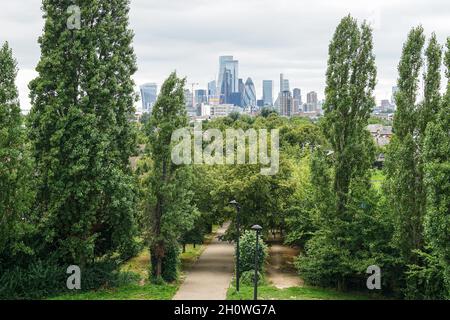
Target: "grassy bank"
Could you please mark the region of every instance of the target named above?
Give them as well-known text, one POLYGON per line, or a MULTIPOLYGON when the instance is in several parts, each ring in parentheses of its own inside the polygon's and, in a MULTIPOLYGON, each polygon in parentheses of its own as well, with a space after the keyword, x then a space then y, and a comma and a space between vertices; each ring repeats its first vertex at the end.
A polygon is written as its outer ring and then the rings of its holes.
MULTIPOLYGON (((281 289, 268 285, 264 285, 258 288, 258 299, 263 300, 368 300, 373 299, 376 297, 361 293, 346 293, 340 292, 330 289, 311 287, 294 287, 285 289, 281 289)), ((253 300, 253 286, 241 286, 240 293, 236 292, 235 287, 231 286, 227 293, 227 300, 253 300)))

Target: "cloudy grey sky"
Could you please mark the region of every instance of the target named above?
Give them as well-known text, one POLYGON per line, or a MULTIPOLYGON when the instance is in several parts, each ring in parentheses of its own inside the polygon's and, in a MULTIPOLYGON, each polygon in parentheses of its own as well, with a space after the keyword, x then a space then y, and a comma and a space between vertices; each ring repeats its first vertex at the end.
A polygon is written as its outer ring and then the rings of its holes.
MULTIPOLYGON (((442 44, 450 33, 450 1, 446 0, 307 0, 131 0, 130 23, 135 32, 134 46, 138 59, 138 71, 134 77, 137 85, 147 82, 156 82, 160 85, 172 70, 176 69, 180 75, 187 76, 189 82, 196 82, 200 84, 199 88, 206 88, 207 82, 217 77, 219 55, 234 55, 240 62, 240 78, 252 77, 255 83, 258 98, 262 95, 261 84, 263 79, 275 80, 275 91, 278 90, 279 73, 283 72, 291 83, 291 88, 300 87, 303 93, 314 90, 323 98, 328 45, 336 26, 342 17, 350 13, 361 21, 366 19, 373 23, 375 48, 378 70, 377 99, 390 98, 391 87, 396 83, 396 68, 401 52, 402 45, 410 28, 419 24, 423 25, 428 36, 434 30, 442 44)), ((34 70, 40 55, 37 39, 41 33, 43 24, 39 0, 0 0, 0 42, 8 40, 13 49, 19 64, 18 85, 23 109, 29 109, 27 83, 36 75, 34 70)))

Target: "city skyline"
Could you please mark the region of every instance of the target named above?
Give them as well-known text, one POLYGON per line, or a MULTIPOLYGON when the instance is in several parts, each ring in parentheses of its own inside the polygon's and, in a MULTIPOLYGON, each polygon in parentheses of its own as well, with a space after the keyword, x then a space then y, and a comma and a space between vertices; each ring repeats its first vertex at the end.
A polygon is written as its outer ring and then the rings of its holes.
MULTIPOLYGON (((450 32, 450 26, 447 22, 449 11, 447 2, 442 0, 425 1, 382 0, 375 6, 368 1, 345 0, 340 2, 320 0, 308 3, 288 0, 272 1, 265 0, 231 1, 218 0, 213 2, 201 0, 185 1, 175 0, 164 2, 149 0, 131 0, 130 25, 135 34, 134 46, 138 64, 138 70, 134 77, 137 92, 140 85, 147 83, 157 83, 159 87, 172 70, 177 70, 180 76, 188 76, 188 82, 200 83, 199 88, 206 89, 209 81, 217 78, 217 56, 232 55, 240 62, 239 73, 243 79, 252 78, 258 99, 262 98, 262 80, 274 80, 274 100, 278 91, 278 77, 281 72, 289 79, 291 88, 301 88, 303 92, 317 91, 319 100, 324 99, 325 73, 327 62, 328 46, 335 27, 341 18, 350 13, 361 21, 365 19, 374 25, 374 49, 378 71, 378 83, 375 93, 378 105, 382 99, 391 99, 391 91, 397 80, 397 67, 403 44, 410 29, 421 23, 429 35, 434 30, 441 44, 450 32)), ((18 61, 19 72, 17 82, 23 109, 30 109, 27 84, 36 76, 35 70, 40 52, 37 40, 42 31, 43 22, 40 1, 24 0, 19 3, 4 2, 0 14, 0 40, 9 42, 18 61)))

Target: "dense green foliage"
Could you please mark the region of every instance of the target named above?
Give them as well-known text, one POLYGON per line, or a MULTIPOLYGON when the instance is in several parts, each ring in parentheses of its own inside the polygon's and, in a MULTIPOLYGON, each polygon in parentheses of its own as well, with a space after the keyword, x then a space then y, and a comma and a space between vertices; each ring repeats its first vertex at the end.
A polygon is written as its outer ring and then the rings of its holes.
POLYGON ((17 73, 16 62, 13 57, 12 51, 6 42, 0 49, 0 214, 0 274, 8 267, 19 264, 33 255, 34 251, 26 241, 35 231, 31 218, 29 208, 33 195, 31 188, 32 184, 29 175, 32 171, 29 154, 25 141, 25 132, 19 106, 18 93, 15 83, 17 73))
POLYGON ((374 161, 375 149, 372 139, 366 129, 371 112, 375 104, 373 93, 376 81, 375 58, 373 54, 372 31, 368 25, 359 26, 355 20, 349 16, 343 19, 337 28, 329 49, 329 56, 327 76, 326 99, 324 106, 325 114, 321 126, 330 146, 328 150, 320 147, 313 152, 311 160, 311 187, 313 191, 308 208, 310 212, 313 227, 309 230, 313 235, 306 244, 306 253, 298 259, 297 264, 302 275, 309 283, 325 286, 334 286, 341 289, 352 287, 362 287, 365 271, 368 266, 378 263, 374 247, 375 242, 380 247, 376 248, 382 250, 386 245, 378 240, 378 236, 384 233, 386 226, 378 213, 378 197, 370 185, 370 169, 374 161))
POLYGON ((450 288, 445 275, 449 262, 449 256, 445 254, 449 247, 449 222, 448 189, 449 174, 448 170, 449 160, 448 105, 446 98, 442 99, 440 92, 442 55, 442 48, 433 34, 424 53, 425 38, 423 28, 417 27, 411 31, 404 46, 399 68, 398 92, 396 98, 398 108, 394 121, 394 137, 388 148, 386 172, 388 177, 385 186, 385 190, 394 224, 393 244, 400 250, 401 264, 404 271, 404 277, 400 276, 401 281, 405 280, 404 293, 407 298, 416 299, 442 299, 450 297, 450 288), (424 99, 420 103, 416 101, 419 94, 419 75, 424 64, 424 99))
POLYGON ((46 20, 43 35, 39 39, 42 54, 37 69, 39 76, 30 83, 32 103, 29 125, 38 187, 34 210, 38 215, 43 255, 54 257, 62 263, 71 263, 84 266, 103 256, 118 252, 127 254, 133 244, 135 207, 135 184, 130 172, 129 158, 135 150, 134 134, 129 119, 133 112, 134 84, 131 78, 136 69, 135 58, 131 44, 134 35, 128 28, 129 2, 124 0, 108 1, 80 1, 81 15, 81 30, 71 30, 67 28, 68 15, 62 15, 67 9, 65 4, 54 0, 44 0, 42 6, 46 20))
MULTIPOLYGON (((251 230, 247 230, 241 235, 240 240, 239 246, 240 254, 240 275, 247 271, 253 271, 254 273, 255 267, 256 241, 256 232, 251 230)), ((262 272, 264 265, 268 252, 268 247, 260 236, 258 243, 258 249, 257 253, 258 259, 258 270, 262 272)))
POLYGON ((391 210, 394 217, 395 227, 394 242, 399 249, 405 262, 412 262, 412 250, 419 249, 423 246, 422 231, 422 220, 424 212, 424 200, 422 173, 418 151, 418 143, 415 134, 418 125, 418 108, 416 104, 420 70, 423 63, 422 54, 425 39, 422 28, 418 27, 411 31, 405 44, 403 50, 402 58, 399 65, 399 78, 398 83, 399 91, 396 96, 397 110, 395 116, 393 129, 395 134, 388 148, 386 164, 387 179, 386 184, 388 198, 391 205, 391 210))
POLYGON ((173 282, 177 259, 171 256, 180 237, 193 228, 198 212, 194 202, 192 189, 193 179, 192 167, 185 165, 175 165, 172 161, 171 155, 172 147, 176 141, 172 141, 172 134, 175 130, 188 127, 188 121, 185 108, 184 97, 184 90, 185 80, 177 77, 176 73, 172 73, 164 83, 157 101, 154 106, 151 117, 146 127, 149 143, 146 156, 152 160, 152 168, 143 182, 147 192, 144 196, 145 217, 148 224, 148 236, 152 261, 152 275, 156 281, 164 280, 173 282))

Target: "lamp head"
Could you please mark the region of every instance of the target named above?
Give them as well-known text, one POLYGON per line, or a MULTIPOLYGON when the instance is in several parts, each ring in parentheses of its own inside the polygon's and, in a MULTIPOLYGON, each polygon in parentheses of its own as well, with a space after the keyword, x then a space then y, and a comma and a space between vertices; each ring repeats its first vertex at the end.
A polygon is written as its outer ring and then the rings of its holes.
POLYGON ((257 231, 261 231, 262 229, 263 228, 259 225, 254 225, 250 228, 253 230, 257 231))

